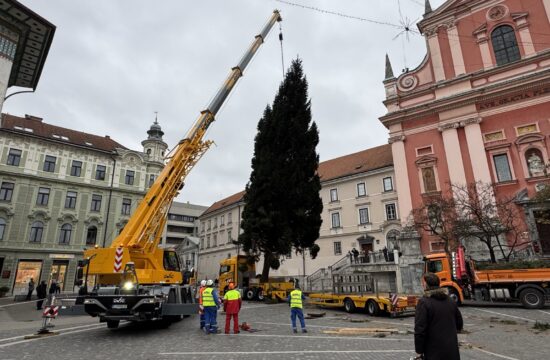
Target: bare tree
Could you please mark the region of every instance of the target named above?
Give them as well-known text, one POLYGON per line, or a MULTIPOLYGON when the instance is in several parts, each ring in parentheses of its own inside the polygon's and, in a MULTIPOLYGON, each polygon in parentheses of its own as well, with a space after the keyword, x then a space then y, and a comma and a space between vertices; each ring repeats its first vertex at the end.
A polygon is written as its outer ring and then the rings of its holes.
POLYGON ((460 238, 476 238, 487 246, 492 262, 496 262, 495 250, 501 252, 503 258, 508 261, 516 248, 530 242, 525 238, 526 228, 519 207, 515 202, 515 198, 502 196, 496 198, 494 188, 491 184, 476 182, 465 185, 451 184, 457 214, 453 226, 453 232, 460 238))
POLYGON ((456 216, 456 205, 454 199, 450 196, 438 195, 426 197, 423 206, 412 210, 413 223, 413 227, 418 231, 427 235, 437 236, 444 244, 445 252, 450 255, 452 251, 456 250, 458 243, 455 231, 456 216))

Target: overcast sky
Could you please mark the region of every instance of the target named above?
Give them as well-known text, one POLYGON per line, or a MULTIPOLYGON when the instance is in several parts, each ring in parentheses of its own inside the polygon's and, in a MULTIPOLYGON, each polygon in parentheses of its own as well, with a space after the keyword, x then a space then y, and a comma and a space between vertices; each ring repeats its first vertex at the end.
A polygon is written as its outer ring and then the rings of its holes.
MULTIPOLYGON (((319 154, 322 161, 387 143, 387 131, 377 119, 385 113, 383 81, 385 53, 389 53, 396 76, 406 67, 415 68, 426 54, 424 37, 414 34, 407 38, 398 35, 400 29, 305 9, 272 0, 158 0, 101 0, 97 1, 55 0, 20 0, 28 7, 54 24, 57 29, 36 93, 17 95, 7 100, 2 111, 17 115, 29 114, 45 118, 45 122, 103 136, 108 135, 128 148, 142 151, 141 143, 154 119, 154 112, 158 110, 159 122, 165 132, 164 138, 170 148, 178 142, 208 103, 275 8, 280 9, 283 19, 285 67, 297 56, 301 57, 308 81, 313 117, 320 130, 319 154)), ((213 202, 242 190, 248 181, 257 123, 266 105, 272 102, 282 77, 281 53, 276 28, 269 36, 212 125, 207 137, 216 143, 197 164, 186 180, 186 184, 177 200, 209 206, 213 202)), ((292 2, 349 15, 396 24, 421 18, 424 11, 423 0, 289 0, 292 2)), ((431 0, 434 9, 445 1, 431 0)))

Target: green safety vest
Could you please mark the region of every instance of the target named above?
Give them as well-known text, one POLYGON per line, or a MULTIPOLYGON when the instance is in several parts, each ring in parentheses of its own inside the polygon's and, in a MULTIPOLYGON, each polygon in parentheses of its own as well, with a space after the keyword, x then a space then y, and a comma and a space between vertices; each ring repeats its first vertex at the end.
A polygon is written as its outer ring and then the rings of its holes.
POLYGON ((302 308, 302 293, 300 290, 296 289, 297 290, 293 290, 290 294, 290 307, 293 308, 302 308))
POLYGON ((229 301, 233 300, 237 300, 241 298, 240 292, 237 290, 233 289, 226 292, 224 296, 224 300, 229 300, 229 301))
POLYGON ((212 293, 214 289, 211 287, 209 287, 204 290, 202 294, 202 303, 203 307, 212 307, 217 306, 217 305, 214 300, 213 294, 212 293))

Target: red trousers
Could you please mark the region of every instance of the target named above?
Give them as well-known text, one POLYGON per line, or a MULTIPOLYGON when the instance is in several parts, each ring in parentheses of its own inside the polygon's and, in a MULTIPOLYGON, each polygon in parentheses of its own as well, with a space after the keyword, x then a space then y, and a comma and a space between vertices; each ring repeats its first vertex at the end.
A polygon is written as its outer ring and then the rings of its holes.
POLYGON ((231 317, 233 317, 234 323, 234 333, 235 333, 239 332, 239 328, 238 313, 234 313, 236 314, 226 314, 225 329, 225 333, 229 333, 230 331, 230 327, 231 317))

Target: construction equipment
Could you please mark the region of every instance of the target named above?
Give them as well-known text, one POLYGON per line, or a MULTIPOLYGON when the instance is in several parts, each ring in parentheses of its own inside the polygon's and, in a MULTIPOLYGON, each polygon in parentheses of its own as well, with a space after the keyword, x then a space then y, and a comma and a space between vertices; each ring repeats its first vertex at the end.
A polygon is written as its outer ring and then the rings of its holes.
POLYGON ((222 296, 226 290, 227 292, 229 282, 233 282, 243 291, 243 299, 264 301, 266 299, 270 299, 274 301, 285 301, 295 286, 294 278, 270 278, 268 282, 260 282, 257 276, 255 266, 255 261, 249 256, 240 255, 227 258, 220 261, 219 284, 219 291, 222 296))
POLYGON ((440 278, 440 286, 448 289, 450 297, 459 303, 471 301, 490 303, 520 301, 525 308, 532 309, 543 308, 546 300, 550 300, 550 268, 513 268, 512 263, 509 269, 485 270, 476 269, 476 263, 472 260, 466 261, 463 247, 458 247, 457 252, 452 252, 450 256, 445 253, 430 254, 425 257, 425 272, 433 272, 440 278))
MULTIPOLYGON (((152 320, 161 320, 169 323, 180 319, 185 315, 196 313, 198 309, 190 285, 182 285, 182 276, 179 259, 176 252, 160 248, 159 243, 164 230, 168 211, 173 200, 184 185, 184 180, 193 167, 213 142, 203 140, 206 132, 223 104, 262 43, 274 25, 282 20, 279 12, 275 10, 261 31, 256 37, 237 65, 233 68, 222 86, 185 136, 167 156, 168 162, 135 211, 122 231, 112 243, 110 247, 89 249, 84 252, 84 260, 81 264, 80 279, 86 273, 86 281, 90 275, 95 278, 95 285, 91 293, 87 294, 85 281, 83 294, 75 302, 89 315, 99 317, 100 322, 107 322, 108 328, 116 328, 121 320, 137 321, 152 320)), ((75 313, 74 309, 66 309, 70 313, 75 313)))

